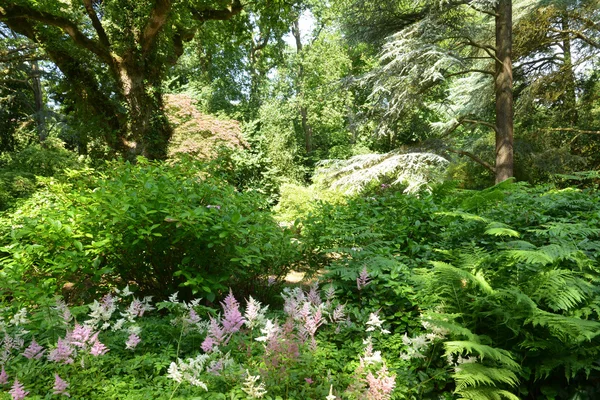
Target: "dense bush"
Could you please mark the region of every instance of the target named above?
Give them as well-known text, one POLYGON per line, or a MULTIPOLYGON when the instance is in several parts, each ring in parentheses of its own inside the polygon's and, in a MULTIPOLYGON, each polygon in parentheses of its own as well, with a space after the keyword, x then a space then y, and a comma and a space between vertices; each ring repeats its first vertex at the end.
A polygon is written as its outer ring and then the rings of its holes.
POLYGON ((65 149, 61 141, 50 137, 42 144, 35 144, 13 153, 4 153, 0 165, 0 211, 6 210, 15 205, 18 200, 31 196, 39 187, 38 177, 60 177, 65 169, 75 169, 82 168, 84 164, 75 154, 65 149))
POLYGON ((199 294, 210 300, 229 286, 248 291, 269 278, 279 279, 284 276, 297 254, 289 232, 279 227, 268 212, 260 210, 264 202, 257 194, 236 192, 232 187, 202 172, 199 163, 186 160, 170 165, 141 160, 135 165, 114 162, 102 173, 86 170, 72 174, 69 184, 54 182, 23 205, 2 223, 3 247, 2 287, 12 288, 7 294, 35 299, 42 291, 52 295, 64 287, 77 295, 93 295, 95 290, 104 290, 115 282, 135 284, 145 293, 154 295, 182 290, 184 295, 199 294))
POLYGON ((598 252, 600 248, 600 195, 596 190, 558 189, 552 186, 530 186, 507 182, 483 191, 459 191, 441 187, 419 198, 388 191, 368 197, 349 198, 346 204, 321 203, 302 219, 302 240, 315 264, 327 270, 325 275, 347 300, 348 309, 358 314, 374 309, 381 309, 393 332, 406 331, 420 341, 429 361, 423 369, 413 362, 410 368, 416 368, 417 384, 430 385, 423 393, 439 391, 445 385, 435 379, 446 378, 443 359, 450 360, 457 395, 466 398, 573 398, 593 398, 597 392, 595 364, 600 349, 598 307, 600 303, 598 252), (443 339, 429 340, 418 322, 422 312, 431 326, 443 331, 443 339))

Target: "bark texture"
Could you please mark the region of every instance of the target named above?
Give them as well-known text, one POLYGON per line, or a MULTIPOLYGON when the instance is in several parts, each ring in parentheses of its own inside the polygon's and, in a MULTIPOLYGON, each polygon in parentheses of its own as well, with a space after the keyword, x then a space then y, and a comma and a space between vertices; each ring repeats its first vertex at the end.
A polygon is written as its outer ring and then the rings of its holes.
POLYGON ((495 50, 496 62, 495 67, 496 123, 496 155, 495 176, 496 184, 514 176, 514 160, 513 145, 514 141, 513 122, 513 87, 512 64, 512 0, 499 0, 496 10, 496 46, 495 50))

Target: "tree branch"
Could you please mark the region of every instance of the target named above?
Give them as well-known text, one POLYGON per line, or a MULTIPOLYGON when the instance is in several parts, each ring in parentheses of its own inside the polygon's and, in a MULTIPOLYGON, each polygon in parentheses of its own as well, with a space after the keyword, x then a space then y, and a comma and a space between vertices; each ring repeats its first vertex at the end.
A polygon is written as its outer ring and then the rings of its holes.
POLYGON ((496 17, 498 14, 492 11, 488 11, 481 9, 477 8, 477 7, 470 3, 467 3, 468 6, 474 10, 481 13, 486 14, 493 17, 496 17))
POLYGON ((574 132, 580 134, 587 134, 600 135, 600 131, 594 130, 584 130, 576 128, 548 128, 545 130, 550 131, 555 131, 574 132))
POLYGON ((461 119, 458 121, 460 125, 461 124, 465 123, 478 124, 486 126, 493 130, 495 132, 497 132, 497 127, 493 124, 485 121, 477 120, 465 119, 461 119))
POLYGON ((92 0, 83 0, 83 3, 86 10, 94 28, 96 31, 101 44, 108 49, 110 47, 110 43, 107 35, 98 17, 96 12, 93 7, 92 0))
POLYGON ((47 24, 59 28, 70 36, 73 40, 75 44, 92 52, 108 63, 112 62, 111 56, 108 50, 99 43, 89 38, 83 34, 73 22, 63 17, 58 16, 42 11, 36 10, 26 7, 15 5, 0 7, 0 20, 5 21, 13 20, 11 21, 27 19, 47 24))
POLYGON ((496 171, 494 167, 485 161, 473 154, 469 152, 463 150, 459 150, 450 148, 446 148, 447 151, 457 154, 461 156, 465 156, 469 158, 475 162, 481 165, 490 171, 495 174, 496 171))
POLYGON ((589 45, 595 48, 600 49, 600 43, 597 42, 582 33, 582 32, 570 29, 566 30, 562 30, 554 28, 551 28, 550 30, 557 33, 562 34, 570 34, 579 39, 583 41, 589 45))
POLYGON ((230 7, 222 9, 204 9, 200 10, 194 9, 191 10, 193 18, 202 23, 208 20, 227 20, 238 14, 242 11, 243 7, 240 0, 233 0, 230 7))
POLYGON ((150 17, 144 29, 140 39, 143 54, 147 54, 154 43, 157 35, 166 22, 172 5, 172 0, 156 0, 155 4, 151 12, 150 17))
POLYGON ((495 75, 494 72, 485 70, 475 69, 468 69, 470 70, 466 70, 457 72, 450 74, 444 76, 446 77, 450 77, 464 75, 470 73, 475 73, 488 74, 493 76, 495 75))

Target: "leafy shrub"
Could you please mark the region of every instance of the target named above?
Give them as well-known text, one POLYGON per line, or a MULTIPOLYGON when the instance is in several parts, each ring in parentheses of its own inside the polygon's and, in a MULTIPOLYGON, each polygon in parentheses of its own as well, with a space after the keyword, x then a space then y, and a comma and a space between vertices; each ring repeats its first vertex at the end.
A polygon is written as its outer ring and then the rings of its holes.
POLYGON ((31 174, 38 176, 53 176, 66 169, 76 169, 83 166, 81 162, 74 153, 64 148, 64 144, 59 139, 53 138, 49 138, 42 144, 34 144, 12 155, 10 162, 6 165, 6 169, 13 171, 18 171, 31 174))
POLYGON ((116 282, 133 283, 146 293, 156 294, 183 290, 187 295, 200 294, 212 301, 217 293, 231 286, 248 291, 269 277, 278 278, 284 276, 297 255, 289 231, 280 228, 267 212, 261 211, 262 199, 255 193, 239 193, 230 186, 202 172, 198 162, 186 160, 170 165, 141 160, 135 165, 113 162, 104 173, 88 171, 73 176, 70 183, 52 182, 44 193, 40 193, 24 204, 3 224, 4 248, 2 286, 11 288, 12 295, 35 298, 39 291, 56 294, 65 284, 73 288, 72 295, 93 295, 93 291, 116 282))
POLYGON ((598 390, 592 382, 597 376, 594 365, 599 350, 598 285, 599 269, 597 256, 600 244, 600 195, 596 190, 560 189, 548 185, 535 187, 506 182, 484 191, 467 191, 438 187, 429 195, 418 198, 386 190, 347 200, 344 204, 321 203, 302 219, 302 240, 313 263, 326 271, 324 275, 347 301, 348 312, 360 315, 370 309, 381 309, 393 332, 405 331, 422 343, 431 343, 428 351, 421 351, 418 359, 410 363, 412 383, 427 389, 421 393, 436 393, 452 376, 455 394, 464 398, 571 398, 576 395, 591 399, 598 390), (429 324, 445 332, 442 338, 430 341, 418 322, 422 312, 429 324))

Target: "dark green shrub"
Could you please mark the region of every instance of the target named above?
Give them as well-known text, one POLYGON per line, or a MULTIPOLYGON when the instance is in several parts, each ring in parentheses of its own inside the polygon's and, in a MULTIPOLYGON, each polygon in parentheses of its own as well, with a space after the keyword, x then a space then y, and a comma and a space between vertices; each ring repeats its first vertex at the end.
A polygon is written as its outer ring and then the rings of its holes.
POLYGON ((158 296, 180 290, 183 296, 194 294, 213 300, 217 293, 230 287, 246 292, 271 276, 280 277, 284 276, 297 254, 289 232, 280 228, 267 212, 260 209, 264 201, 259 195, 239 193, 231 186, 202 172, 198 162, 186 160, 170 165, 140 159, 136 165, 113 162, 103 174, 88 170, 72 176, 71 183, 50 183, 46 191, 35 196, 18 209, 11 219, 4 221, 3 232, 5 242, 2 275, 2 284, 23 296, 30 297, 41 291, 53 294, 66 284, 73 289, 74 294, 90 296, 100 287, 110 286, 114 282, 137 285, 144 293, 158 296))

